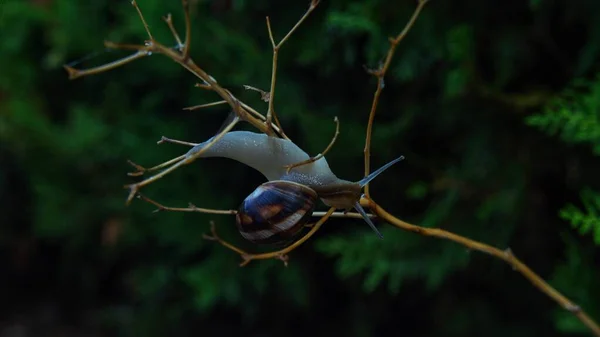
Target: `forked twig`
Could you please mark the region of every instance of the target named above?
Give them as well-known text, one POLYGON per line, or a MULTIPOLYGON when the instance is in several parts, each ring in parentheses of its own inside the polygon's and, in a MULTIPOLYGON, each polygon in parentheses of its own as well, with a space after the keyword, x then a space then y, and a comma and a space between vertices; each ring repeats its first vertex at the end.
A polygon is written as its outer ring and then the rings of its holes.
MULTIPOLYGON (((406 35, 414 24, 423 8, 428 1, 429 0, 419 0, 418 5, 409 21, 401 32, 394 38, 389 38, 390 46, 384 64, 375 70, 371 70, 368 72, 377 78, 377 88, 374 94, 367 127, 365 141, 364 154, 365 178, 370 174, 370 152, 372 129, 375 115, 379 99, 384 86, 384 77, 389 67, 397 46, 406 35)), ((364 192, 366 196, 370 195, 369 183, 364 188, 364 192)))
POLYGON ((129 176, 140 176, 146 173, 147 172, 151 172, 156 171, 163 168, 171 165, 184 159, 185 159, 186 155, 185 154, 178 157, 172 159, 150 168, 146 168, 142 166, 137 164, 131 160, 127 160, 127 163, 134 167, 137 171, 128 173, 129 176))
POLYGON ((170 13, 163 17, 163 19, 168 26, 173 36, 177 43, 177 49, 181 51, 181 49, 184 45, 181 40, 178 33, 175 28, 173 24, 172 17, 171 13, 170 13))
POLYGON ((267 114, 266 119, 266 124, 269 129, 271 126, 273 117, 275 114, 273 106, 274 102, 275 92, 276 79, 277 67, 277 59, 279 50, 282 46, 306 19, 310 14, 317 6, 319 4, 319 0, 311 0, 310 6, 301 18, 279 42, 280 43, 275 43, 270 23, 270 20, 268 16, 266 17, 266 21, 269 38, 271 42, 273 51, 272 66, 271 83, 269 95, 269 102, 267 114))
POLYGON ((281 259, 286 267, 288 264, 288 253, 297 248, 315 234, 317 230, 319 230, 322 225, 331 215, 336 209, 332 207, 318 220, 304 236, 285 248, 277 251, 267 253, 255 254, 248 253, 232 244, 231 244, 220 238, 216 232, 214 222, 211 222, 211 235, 203 235, 204 239, 215 241, 227 248, 239 254, 243 260, 240 264, 240 266, 244 266, 253 260, 276 259, 281 259))
POLYGON ((289 173, 290 170, 294 168, 314 162, 322 158, 333 146, 339 134, 339 128, 340 124, 337 116, 333 118, 336 125, 336 131, 332 139, 329 144, 326 148, 322 153, 303 161, 293 164, 283 166, 288 170, 285 172, 289 173))
MULTIPOLYGON (((271 93, 255 87, 249 85, 245 85, 243 86, 246 90, 250 90, 258 92, 261 96, 261 100, 265 102, 270 102, 271 98, 271 93)), ((278 118, 276 113, 273 113, 273 118, 278 129, 277 132, 283 137, 281 138, 288 139, 289 141, 289 137, 285 134, 281 125, 279 122, 278 118)), ((267 119, 264 120, 267 121, 267 119)))

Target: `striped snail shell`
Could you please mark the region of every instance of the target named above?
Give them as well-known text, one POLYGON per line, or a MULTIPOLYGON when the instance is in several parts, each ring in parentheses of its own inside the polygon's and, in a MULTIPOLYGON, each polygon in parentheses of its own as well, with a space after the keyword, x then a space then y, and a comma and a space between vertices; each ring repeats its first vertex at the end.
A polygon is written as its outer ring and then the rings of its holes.
POLYGON ((276 180, 264 183, 258 187, 241 203, 236 216, 236 224, 240 233, 245 239, 258 244, 273 244, 282 243, 292 240, 304 227, 311 217, 318 199, 317 193, 309 187, 292 181, 276 180))

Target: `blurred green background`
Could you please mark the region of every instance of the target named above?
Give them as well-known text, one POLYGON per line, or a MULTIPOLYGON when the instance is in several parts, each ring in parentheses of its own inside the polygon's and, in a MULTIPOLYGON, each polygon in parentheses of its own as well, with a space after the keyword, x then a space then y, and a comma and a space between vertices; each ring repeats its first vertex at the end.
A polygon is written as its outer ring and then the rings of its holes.
MULTIPOLYGON (((405 232, 379 222, 386 240, 380 241, 362 221, 333 219, 310 241, 291 254, 289 268, 274 260, 254 262, 240 269, 240 256, 202 238, 212 219, 223 237, 253 252, 259 249, 243 241, 235 229, 234 217, 159 212, 152 205, 136 200, 126 208, 124 184, 131 183, 127 158, 149 167, 181 154, 188 149, 174 144, 155 144, 163 136, 200 143, 216 133, 229 111, 223 106, 200 111, 185 111, 181 108, 220 99, 213 93, 194 88, 195 77, 162 55, 154 55, 110 72, 70 81, 61 65, 98 53, 75 66, 91 67, 128 55, 119 51, 104 52, 103 41, 138 43, 147 37, 129 1, 2 0, 0 4, 0 336, 388 336, 590 336, 584 326, 502 262, 452 243, 405 232)), ((440 227, 513 252, 549 282, 600 321, 600 76, 600 2, 596 0, 462 1, 431 1, 399 48, 389 71, 375 123, 372 167, 378 167, 401 154, 407 158, 372 183, 373 198, 399 218, 425 227, 440 227)), ((364 133, 376 81, 363 68, 375 68, 387 53, 387 37, 399 33, 416 6, 416 0, 364 1, 325 0, 281 50, 275 106, 288 135, 308 153, 320 153, 334 133, 333 116, 341 118, 341 134, 327 158, 337 176, 356 181, 362 176, 364 133)), ((264 112, 266 105, 255 92, 244 91, 243 84, 268 89, 271 75, 271 49, 264 18, 269 15, 278 41, 306 10, 309 1, 241 0, 190 1, 193 25, 191 50, 194 60, 241 99, 264 112)), ((179 170, 143 191, 166 205, 235 208, 264 178, 256 171, 227 159, 205 159, 179 170)), ((170 11, 179 30, 183 32, 183 18, 179 0, 138 0, 155 37, 169 46, 175 43, 161 17, 170 11)))

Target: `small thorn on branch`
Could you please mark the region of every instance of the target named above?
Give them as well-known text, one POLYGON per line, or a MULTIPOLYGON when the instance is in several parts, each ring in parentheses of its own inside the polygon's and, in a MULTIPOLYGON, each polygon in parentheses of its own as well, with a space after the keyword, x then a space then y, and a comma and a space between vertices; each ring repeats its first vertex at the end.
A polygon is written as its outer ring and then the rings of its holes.
POLYGON ((569 304, 565 306, 565 309, 574 314, 581 312, 581 307, 577 305, 573 304, 569 304))
POLYGON ((282 261, 284 263, 284 267, 288 267, 289 256, 286 254, 282 254, 278 256, 277 259, 282 261))
POLYGON ((63 68, 67 71, 68 75, 68 78, 71 80, 76 79, 78 76, 78 70, 70 66, 66 65, 64 65, 63 68))
POLYGON ((206 83, 197 83, 196 82, 195 87, 207 90, 211 90, 212 88, 210 84, 206 83))
POLYGON ((130 192, 127 199, 126 200, 126 205, 129 205, 134 197, 137 195, 139 188, 138 184, 133 184, 129 185, 125 185, 125 188, 127 188, 131 191, 130 192))
POLYGON ((243 261, 239 264, 240 267, 244 267, 249 263, 252 261, 251 256, 247 254, 242 254, 241 257, 243 261))

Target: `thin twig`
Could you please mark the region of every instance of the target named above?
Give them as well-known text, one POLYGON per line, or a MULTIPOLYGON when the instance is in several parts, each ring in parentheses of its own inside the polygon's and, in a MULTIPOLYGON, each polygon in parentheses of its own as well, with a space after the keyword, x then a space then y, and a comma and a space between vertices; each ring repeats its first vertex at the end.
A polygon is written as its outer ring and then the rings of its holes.
POLYGON ((183 46, 183 44, 176 29, 175 28, 172 21, 172 17, 171 13, 170 13, 163 17, 164 22, 165 21, 169 28, 173 36, 177 43, 177 46, 180 51, 183 46))
POLYGON ((149 55, 149 52, 145 50, 140 50, 135 53, 123 58, 114 61, 100 66, 88 69, 83 70, 79 70, 67 65, 62 66, 67 72, 71 80, 84 76, 98 74, 110 70, 114 69, 130 62, 144 57, 149 55))
POLYGON ((151 33, 140 8, 135 0, 132 0, 131 3, 134 7, 138 13, 139 17, 143 24, 145 30, 148 36, 150 41, 154 41, 154 39, 151 33))
POLYGON ((166 136, 162 136, 161 139, 156 143, 159 145, 166 142, 176 144, 189 146, 193 147, 199 145, 198 143, 193 143, 185 141, 177 140, 165 137, 166 136))
POLYGON ((322 153, 303 161, 293 164, 283 166, 287 169, 286 173, 289 173, 290 170, 296 167, 312 163, 322 158, 333 146, 339 134, 339 129, 340 125, 338 117, 336 117, 338 116, 334 117, 334 121, 336 124, 336 130, 334 135, 328 146, 326 148, 322 153))
POLYGON ((189 212, 194 212, 211 214, 226 215, 233 215, 237 214, 237 210, 224 210, 201 208, 197 207, 193 204, 189 203, 188 207, 171 207, 165 206, 147 197, 138 192, 137 197, 157 207, 157 209, 153 212, 164 211, 189 212))
POLYGON ((227 103, 225 100, 220 100, 222 101, 218 101, 210 103, 204 104, 188 107, 183 108, 183 110, 187 110, 189 111, 196 110, 209 107, 215 106, 227 103))
POLYGON ((372 213, 379 217, 383 221, 385 221, 398 228, 426 236, 430 236, 452 241, 462 245, 470 249, 486 253, 504 261, 530 281, 536 288, 548 296, 556 302, 562 307, 572 313, 590 329, 596 336, 600 336, 600 327, 577 305, 551 286, 516 257, 510 249, 503 250, 438 228, 426 228, 418 226, 402 221, 386 211, 373 200, 367 197, 363 197, 360 202, 362 206, 370 209, 372 213))
POLYGON ((163 168, 171 165, 184 159, 185 159, 186 155, 185 154, 178 157, 172 159, 150 168, 146 168, 142 166, 137 164, 130 160, 127 160, 128 164, 129 164, 135 168, 137 168, 135 172, 128 173, 129 176, 140 176, 147 172, 152 172, 163 168))
MULTIPOLYGON (((414 24, 424 6, 429 0, 419 0, 418 5, 409 21, 401 32, 394 38, 389 38, 390 46, 384 64, 379 69, 368 71, 377 78, 377 86, 372 103, 366 132, 364 152, 364 168, 365 166, 364 176, 367 177, 370 172, 370 152, 372 129, 379 98, 384 86, 384 77, 389 67, 397 46, 400 42, 403 39, 414 24)), ((365 196, 369 196, 370 194, 369 184, 367 184, 364 189, 365 196)))
POLYGON ((311 227, 310 231, 301 238, 285 248, 277 251, 267 253, 255 254, 248 253, 232 244, 231 244, 220 238, 216 232, 214 222, 211 222, 211 236, 207 235, 203 236, 205 239, 215 241, 227 248, 239 254, 243 260, 240 264, 240 266, 244 266, 253 260, 276 259, 281 259, 286 267, 288 263, 288 258, 287 254, 297 248, 315 234, 316 232, 331 215, 336 209, 332 207, 311 227))
POLYGON ((189 57, 190 46, 191 32, 191 26, 188 0, 182 0, 182 7, 184 8, 185 26, 185 41, 182 54, 183 58, 183 60, 187 60, 189 57))

